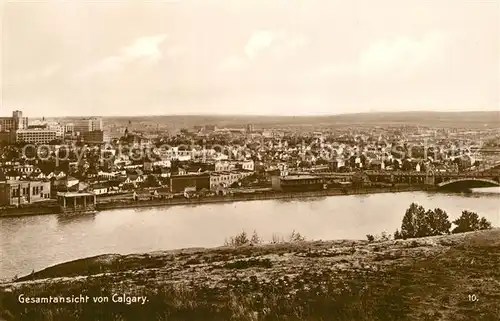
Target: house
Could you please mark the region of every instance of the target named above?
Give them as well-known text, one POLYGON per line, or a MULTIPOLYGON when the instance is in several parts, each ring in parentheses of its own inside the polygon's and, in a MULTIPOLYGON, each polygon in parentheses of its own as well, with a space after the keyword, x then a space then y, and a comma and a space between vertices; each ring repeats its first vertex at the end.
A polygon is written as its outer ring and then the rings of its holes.
POLYGON ((54 180, 54 185, 57 187, 61 187, 70 188, 78 184, 79 182, 79 180, 78 179, 71 176, 67 176, 62 178, 54 180))
POLYGON ((116 174, 112 172, 109 172, 99 171, 97 175, 97 177, 107 179, 109 180, 117 176, 116 175, 116 174))
POLYGON ((165 178, 167 178, 171 176, 171 173, 169 169, 165 168, 161 168, 160 167, 159 172, 160 177, 165 178))
POLYGON ((374 170, 384 170, 385 168, 385 163, 381 160, 375 159, 371 159, 368 163, 368 165, 369 169, 374 170))
POLYGON ((16 165, 18 166, 14 166, 14 170, 18 171, 19 172, 24 176, 24 175, 29 176, 33 171, 34 173, 35 169, 33 165, 16 165))
POLYGON ((97 195, 104 195, 108 193, 109 188, 109 184, 99 183, 94 185, 93 185, 88 188, 89 190, 90 191, 97 195))
POLYGON ((56 170, 57 171, 49 172, 50 173, 46 174, 46 178, 49 179, 53 179, 58 180, 63 178, 67 175, 62 171, 56 170))
POLYGON ((136 185, 142 183, 146 180, 145 179, 144 175, 130 174, 128 174, 124 182, 124 184, 131 184, 135 186, 138 186, 136 185))
POLYGON ((109 186, 109 187, 108 193, 115 192, 113 193, 120 192, 121 192, 125 184, 125 182, 127 178, 123 176, 119 176, 108 182, 109 186))
POLYGON ((45 174, 41 172, 37 173, 36 172, 32 172, 28 177, 30 180, 42 180, 46 179, 46 175, 45 174))

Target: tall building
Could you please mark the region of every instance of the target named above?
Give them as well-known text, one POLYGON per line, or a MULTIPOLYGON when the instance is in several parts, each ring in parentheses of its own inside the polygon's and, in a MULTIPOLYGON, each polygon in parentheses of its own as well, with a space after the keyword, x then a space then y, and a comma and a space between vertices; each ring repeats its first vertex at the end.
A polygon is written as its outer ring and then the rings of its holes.
POLYGON ((0 143, 12 144, 15 143, 15 131, 8 132, 6 131, 0 131, 0 143))
POLYGON ((28 126, 28 119, 27 117, 23 117, 23 115, 22 111, 16 110, 14 112, 13 110, 13 115, 12 117, 14 121, 16 128, 15 126, 16 131, 18 129, 26 129, 28 126))
POLYGON ((11 131, 21 129, 26 129, 28 126, 28 118, 26 117, 22 117, 22 111, 21 111, 15 110, 17 111, 13 111, 13 116, 11 117, 0 117, 0 126, 2 131, 11 131))
POLYGON ((87 132, 96 131, 102 131, 103 129, 103 123, 101 118, 93 117, 92 118, 88 118, 78 119, 73 122, 73 132, 82 134, 87 132))
POLYGON ((73 129, 75 133, 78 133, 83 134, 83 133, 91 131, 92 128, 91 121, 90 119, 78 119, 73 122, 73 129))
POLYGON ((70 124, 66 124, 65 127, 65 133, 71 133, 75 132, 74 128, 74 124, 72 123, 68 123, 70 124))
POLYGON ((103 131, 103 123, 102 118, 92 118, 91 121, 91 131, 103 131))
POLYGON ((106 132, 101 130, 97 130, 88 132, 82 134, 83 141, 86 143, 95 144, 100 144, 107 143, 111 140, 110 139, 109 133, 106 132))
POLYGON ((56 131, 57 135, 57 137, 63 137, 65 132, 65 126, 54 122, 55 123, 51 123, 47 124, 47 129, 51 130, 56 131))

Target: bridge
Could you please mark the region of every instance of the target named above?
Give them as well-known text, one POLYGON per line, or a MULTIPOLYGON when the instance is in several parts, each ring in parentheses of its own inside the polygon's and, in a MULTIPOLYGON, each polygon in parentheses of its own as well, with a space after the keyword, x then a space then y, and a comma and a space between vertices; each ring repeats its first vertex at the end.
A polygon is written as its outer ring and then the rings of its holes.
POLYGON ((433 185, 439 188, 445 188, 460 187, 464 188, 483 187, 500 186, 500 173, 495 173, 487 171, 483 172, 406 172, 374 171, 365 171, 366 174, 372 182, 413 184, 433 185))
POLYGON ((317 173, 311 172, 307 174, 321 176, 325 181, 329 182, 334 181, 339 182, 352 182, 355 175, 362 175, 365 177, 364 181, 368 181, 372 183, 391 184, 399 184, 420 185, 435 186, 439 188, 460 188, 464 189, 468 188, 500 186, 500 161, 475 171, 455 172, 447 172, 431 171, 427 172, 407 171, 368 170, 357 172, 352 172, 342 173, 329 171, 317 173))
POLYGON ((500 182, 497 180, 485 178, 480 178, 471 177, 467 178, 461 178, 453 179, 436 184, 439 188, 464 187, 470 188, 479 187, 491 187, 500 186, 500 182))
POLYGON ((392 184, 398 184, 421 185, 435 186, 439 188, 466 188, 483 187, 500 186, 500 172, 487 171, 481 172, 428 172, 406 171, 385 171, 381 170, 377 171, 371 170, 354 173, 321 173, 320 175, 327 179, 334 179, 338 181, 352 181, 355 175, 365 175, 369 181, 373 183, 392 184))

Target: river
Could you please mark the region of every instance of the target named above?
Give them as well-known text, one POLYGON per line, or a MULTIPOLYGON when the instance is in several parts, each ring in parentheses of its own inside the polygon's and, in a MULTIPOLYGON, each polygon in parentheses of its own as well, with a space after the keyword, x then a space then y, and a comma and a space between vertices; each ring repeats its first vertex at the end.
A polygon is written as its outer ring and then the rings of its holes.
POLYGON ((488 219, 496 227, 500 226, 500 188, 474 190, 471 194, 451 194, 414 192, 340 196, 291 200, 273 200, 140 209, 124 209, 101 212, 94 215, 69 218, 63 218, 57 215, 48 215, 0 219, 0 278, 9 278, 15 275, 22 275, 70 260, 108 253, 126 254, 192 247, 213 247, 223 245, 226 238, 243 231, 251 234, 255 229, 265 241, 271 241, 273 234, 287 237, 294 229, 310 240, 349 239, 366 239, 367 234, 393 233, 399 227, 406 209, 414 201, 427 208, 443 208, 452 220, 459 216, 462 210, 471 210, 488 219))

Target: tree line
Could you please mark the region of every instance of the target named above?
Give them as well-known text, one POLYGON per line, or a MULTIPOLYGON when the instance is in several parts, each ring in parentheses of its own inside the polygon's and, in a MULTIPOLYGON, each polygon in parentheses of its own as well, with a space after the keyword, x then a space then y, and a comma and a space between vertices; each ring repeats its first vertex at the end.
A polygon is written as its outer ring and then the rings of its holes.
POLYGON ((462 211, 461 216, 454 221, 450 221, 446 212, 440 208, 430 209, 426 210, 423 206, 413 202, 406 211, 402 221, 401 228, 394 233, 394 239, 399 239, 416 238, 421 237, 460 233, 479 230, 483 230, 492 228, 492 224, 484 217, 480 218, 477 213, 466 210, 462 211), (455 226, 452 230, 452 223, 455 226))
MULTIPOLYGON (((412 203, 406 211, 402 221, 401 228, 396 230, 393 236, 394 239, 404 239, 443 235, 461 233, 473 231, 491 229, 493 225, 484 217, 480 217, 477 213, 466 210, 462 211, 461 216, 454 220, 450 221, 447 213, 441 208, 430 209, 426 209, 422 206, 416 203, 412 203)), ((371 242, 376 241, 386 241, 392 238, 391 234, 383 232, 381 236, 367 235, 367 239, 371 242)))

